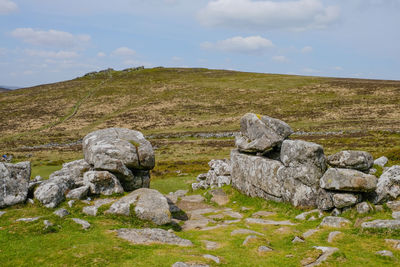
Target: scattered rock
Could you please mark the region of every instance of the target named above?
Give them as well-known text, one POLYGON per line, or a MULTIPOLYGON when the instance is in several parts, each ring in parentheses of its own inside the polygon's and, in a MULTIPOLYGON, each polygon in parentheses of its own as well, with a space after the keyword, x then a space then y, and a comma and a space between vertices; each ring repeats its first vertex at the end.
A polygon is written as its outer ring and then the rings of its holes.
POLYGON ((0 217, 6 213, 5 211, 0 211, 0 217))
POLYGON ((219 248, 219 244, 216 242, 205 240, 201 241, 204 243, 206 249, 209 250, 214 250, 219 248))
POLYGON ((220 259, 217 257, 209 254, 205 254, 204 256, 203 254, 203 258, 211 260, 218 264, 220 263, 220 259))
POLYGON ((396 165, 391 167, 386 171, 382 174, 378 181, 376 191, 376 197, 374 201, 375 204, 380 204, 389 200, 393 200, 400 196, 400 165, 396 165))
POLYGON ((27 203, 28 203, 32 205, 35 203, 33 199, 29 198, 27 199, 27 203))
POLYGON ((340 213, 342 213, 340 209, 336 208, 334 208, 331 213, 332 216, 338 216, 342 214, 340 213))
POLYGON ((258 239, 258 236, 254 235, 250 235, 246 237, 242 244, 244 246, 245 246, 249 243, 254 241, 258 239))
POLYGON ((259 211, 254 213, 253 212, 252 217, 259 218, 264 217, 268 217, 276 214, 275 212, 263 211, 259 211))
POLYGON ((224 211, 223 214, 230 217, 238 219, 242 219, 243 217, 243 215, 238 212, 233 212, 235 211, 226 210, 228 211, 224 211))
POLYGON ((340 228, 345 227, 351 224, 351 222, 345 218, 332 216, 326 216, 322 221, 320 225, 320 227, 327 227, 340 228))
POLYGON ((361 223, 361 227, 366 229, 370 228, 379 229, 400 229, 400 220, 375 220, 373 221, 361 223))
POLYGON ((82 212, 85 214, 92 216, 96 216, 98 211, 98 208, 94 206, 85 206, 87 207, 83 207, 82 212))
POLYGON ((209 265, 197 264, 187 263, 181 262, 177 262, 173 264, 172 267, 209 267, 209 265))
POLYGON ((81 228, 85 230, 90 228, 91 224, 88 222, 84 220, 77 218, 72 218, 73 221, 78 224, 82 226, 83 227, 81 228))
POLYGON ((356 205, 356 209, 359 214, 364 214, 369 212, 373 209, 372 208, 367 202, 362 202, 356 205))
POLYGON ((392 215, 393 219, 398 220, 400 220, 400 211, 396 211, 398 212, 393 212, 392 215))
MULTIPOLYGON (((390 201, 386 203, 387 207, 391 209, 393 211, 400 211, 400 200, 396 201, 390 201)), ((378 205, 375 205, 375 209, 377 206, 378 205)))
POLYGON ((220 188, 219 189, 215 189, 208 192, 212 195, 211 201, 212 201, 221 206, 225 205, 229 203, 229 198, 225 192, 220 188))
POLYGON ((25 218, 21 218, 16 220, 16 222, 31 222, 39 220, 41 217, 39 216, 40 217, 25 218))
POLYGON ((376 254, 384 257, 388 257, 393 258, 394 256, 392 252, 387 250, 384 250, 376 252, 376 254))
POLYGON ((385 239, 385 242, 391 246, 392 246, 393 250, 394 249, 400 250, 400 240, 390 239, 385 239))
POLYGON ((303 266, 310 267, 317 266, 321 264, 323 262, 327 260, 329 256, 330 256, 334 253, 340 249, 333 247, 327 247, 315 246, 314 248, 323 252, 323 253, 320 257, 319 255, 318 259, 314 262, 303 266))
POLYGON ((297 224, 291 222, 287 220, 288 221, 280 221, 268 220, 253 218, 246 218, 246 222, 249 223, 253 224, 270 225, 285 225, 292 226, 297 224))
POLYGON ((59 209, 52 213, 54 214, 61 218, 63 218, 68 215, 70 215, 70 214, 66 209, 60 208, 62 209, 59 209))
POLYGON ((199 195, 190 195, 188 196, 183 196, 181 199, 181 201, 196 203, 200 203, 205 201, 203 200, 205 200, 203 196, 199 195))
POLYGON ((30 162, 23 162, 15 164, 8 163, 4 163, 0 162, 0 208, 3 208, 17 204, 25 202, 28 196, 29 182, 30 181, 31 169, 30 162))
POLYGON ((261 116, 251 113, 247 113, 241 118, 240 125, 240 135, 236 136, 236 145, 241 152, 255 153, 259 152, 263 153, 281 144, 283 140, 293 133, 293 130, 283 121, 266 116, 261 116))
POLYGON ((68 205, 71 209, 75 203, 75 200, 71 200, 69 202, 68 200, 68 205))
POLYGON ((321 211, 317 209, 315 209, 310 211, 304 212, 296 216, 295 219, 302 220, 302 221, 306 220, 308 216, 313 215, 319 214, 318 215, 318 216, 320 219, 323 215, 321 211))
POLYGON ((54 225, 54 224, 47 220, 44 220, 43 222, 45 227, 44 228, 46 229, 54 225))
POLYGON ((332 243, 338 236, 343 234, 342 232, 338 231, 332 231, 334 232, 330 232, 328 236, 328 240, 327 238, 328 243, 332 243))
POLYGON ((166 224, 171 222, 171 215, 167 199, 158 191, 153 189, 141 188, 120 199, 114 203, 112 205, 105 213, 114 214, 129 216, 130 212, 130 206, 135 205, 134 211, 137 217, 143 220, 149 220, 153 222, 158 225, 166 224))
POLYGON ((118 229, 117 232, 118 237, 129 241, 135 244, 141 244, 145 245, 156 244, 166 244, 182 246, 186 247, 194 245, 190 240, 183 239, 179 237, 174 234, 162 229, 153 228, 135 229, 130 229, 124 228, 122 229, 118 229))
POLYGON ((68 193, 66 196, 67 199, 79 199, 77 200, 85 199, 87 196, 89 190, 89 186, 84 186, 77 188, 70 191, 68 193))
POLYGON ((388 158, 384 156, 383 156, 379 158, 374 161, 374 165, 377 165, 383 168, 388 162, 388 158))
POLYGON ((260 253, 273 251, 274 250, 266 246, 259 246, 258 249, 259 254, 260 253))
POLYGON ((316 229, 311 229, 309 230, 308 230, 304 233, 303 233, 302 237, 305 238, 307 238, 311 236, 320 230, 316 229))
POLYGON ((375 190, 377 186, 377 179, 375 176, 364 173, 356 170, 346 169, 333 168, 329 168, 325 173, 321 179, 320 184, 321 188, 331 190, 345 191, 356 192, 369 192, 375 190))
POLYGON ((342 151, 332 155, 327 158, 329 165, 336 168, 340 168, 353 169, 363 171, 367 171, 373 166, 374 162, 372 155, 370 153, 363 151, 345 150, 347 151, 342 151))
POLYGON ((293 240, 292 239, 292 243, 304 243, 305 242, 301 237, 295 236, 293 240))
POLYGON ((360 194, 342 193, 337 193, 335 194, 334 194, 332 199, 333 199, 334 206, 337 208, 342 208, 352 206, 359 202, 361 200, 361 196, 360 194))
POLYGON ((215 223, 215 221, 205 218, 202 219, 190 220, 185 221, 184 225, 182 227, 183 230, 186 231, 197 229, 203 229, 208 226, 209 223, 215 223))
POLYGON ((264 234, 248 229, 236 229, 231 232, 231 236, 239 235, 244 234, 254 234, 262 236, 264 236, 264 234))
POLYGON ((116 176, 107 171, 89 171, 84 174, 84 182, 90 189, 91 194, 95 194, 96 195, 100 194, 105 195, 120 194, 125 192, 116 176))
POLYGON ((184 196, 188 193, 188 190, 177 190, 177 191, 173 193, 171 192, 167 195, 165 196, 169 199, 174 203, 177 203, 178 199, 184 196))

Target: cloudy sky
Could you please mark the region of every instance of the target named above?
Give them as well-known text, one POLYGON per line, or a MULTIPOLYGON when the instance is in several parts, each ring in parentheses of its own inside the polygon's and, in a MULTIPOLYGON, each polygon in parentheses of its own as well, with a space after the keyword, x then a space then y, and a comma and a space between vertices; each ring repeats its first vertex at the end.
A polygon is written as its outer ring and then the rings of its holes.
POLYGON ((147 67, 163 66, 168 67, 200 67, 258 72, 343 77, 391 79, 400 80, 400 0, 112 0, 0 0, 0 85, 28 86, 71 79, 89 72, 110 67, 118 69, 143 65, 147 67))

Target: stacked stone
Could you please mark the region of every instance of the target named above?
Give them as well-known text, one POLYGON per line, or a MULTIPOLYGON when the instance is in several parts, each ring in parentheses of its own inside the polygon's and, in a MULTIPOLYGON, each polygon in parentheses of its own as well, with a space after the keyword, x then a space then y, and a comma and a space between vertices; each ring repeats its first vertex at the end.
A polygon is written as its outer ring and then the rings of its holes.
POLYGON ((150 170, 154 168, 155 162, 153 149, 151 145, 140 132, 121 128, 109 128, 90 133, 83 140, 83 145, 84 159, 64 164, 62 169, 51 174, 48 180, 41 183, 35 190, 34 195, 43 205, 49 208, 54 208, 65 199, 65 194, 67 198, 80 199, 86 198, 89 195, 109 195, 126 191, 132 191, 139 188, 148 188, 150 184, 150 170))
POLYGON ((224 185, 231 185, 231 167, 230 160, 224 159, 222 160, 211 160, 208 164, 210 169, 207 173, 198 175, 197 179, 197 183, 193 183, 192 186, 193 190, 202 189, 221 187, 224 185))
POLYGON ((236 143, 237 149, 231 152, 232 173, 231 174, 233 186, 247 195, 254 197, 260 197, 269 200, 290 202, 292 205, 302 207, 312 207, 316 205, 318 191, 319 189, 319 181, 327 168, 325 155, 321 146, 314 143, 298 140, 289 140, 287 139, 293 132, 290 126, 283 121, 266 116, 261 116, 249 113, 242 117, 241 122, 241 130, 240 134, 236 139, 236 143))

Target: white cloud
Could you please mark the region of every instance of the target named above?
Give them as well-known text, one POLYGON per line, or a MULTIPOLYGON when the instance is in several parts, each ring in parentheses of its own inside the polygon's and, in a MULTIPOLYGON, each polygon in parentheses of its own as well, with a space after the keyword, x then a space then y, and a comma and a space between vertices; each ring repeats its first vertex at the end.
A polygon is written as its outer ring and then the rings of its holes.
POLYGON ((136 52, 133 50, 127 47, 121 47, 116 49, 111 53, 114 55, 123 57, 121 56, 132 56, 136 55, 136 52))
POLYGON ((75 35, 68 32, 60 31, 51 29, 47 31, 39 30, 35 30, 31 28, 17 28, 10 34, 14 37, 20 39, 25 42, 30 44, 43 46, 56 47, 77 47, 86 44, 90 41, 91 37, 88 35, 75 35))
POLYGON ((208 3, 206 7, 199 12, 199 19, 201 23, 207 26, 217 26, 263 30, 280 29, 300 30, 313 29, 319 29, 324 28, 337 19, 339 15, 339 8, 335 6, 325 6, 321 0, 273 1, 235 0, 215 0, 208 3))
POLYGON ((272 42, 269 40, 260 36, 254 36, 244 37, 239 36, 231 38, 225 40, 217 41, 216 43, 206 42, 201 44, 202 48, 207 49, 214 49, 226 52, 252 53, 258 53, 263 52, 268 49, 274 46, 272 42))
POLYGON ((8 14, 17 10, 18 10, 18 8, 17 4, 9 0, 0 0, 0 14, 8 14))
POLYGON ((98 54, 97 52, 97 57, 104 57, 107 55, 103 52, 99 52, 98 54))
POLYGON ((59 52, 40 50, 26 49, 25 52, 28 56, 37 57, 39 57, 51 59, 69 59, 78 57, 78 55, 76 52, 72 51, 57 51, 59 52))
POLYGON ((310 46, 306 46, 302 48, 301 51, 303 53, 309 53, 313 51, 313 48, 310 46))
POLYGON ((290 61, 284 56, 273 56, 272 59, 274 61, 282 63, 290 61))

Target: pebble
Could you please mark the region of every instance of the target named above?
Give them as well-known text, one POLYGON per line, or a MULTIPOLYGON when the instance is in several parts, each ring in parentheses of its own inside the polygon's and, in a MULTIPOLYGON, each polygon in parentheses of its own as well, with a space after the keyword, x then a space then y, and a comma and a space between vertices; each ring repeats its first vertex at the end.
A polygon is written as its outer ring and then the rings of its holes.
POLYGON ((380 251, 376 252, 376 254, 384 257, 393 257, 393 253, 391 251, 385 250, 380 251))
POLYGON ((76 223, 81 225, 83 230, 84 228, 85 230, 90 228, 91 224, 88 222, 84 220, 77 218, 72 218, 72 220, 76 223))
POLYGON ((292 243, 304 243, 305 241, 301 238, 297 236, 292 240, 292 243))
POLYGON ((274 250, 266 246, 261 246, 259 247, 258 248, 258 252, 262 253, 263 252, 269 252, 274 250))
POLYGON ((213 261, 218 264, 220 263, 220 259, 216 256, 210 255, 211 254, 206 254, 202 256, 206 259, 209 259, 213 261))
POLYGON ((61 208, 61 209, 56 210, 53 214, 54 214, 60 217, 60 218, 64 218, 66 216, 70 214, 66 209, 61 208))

